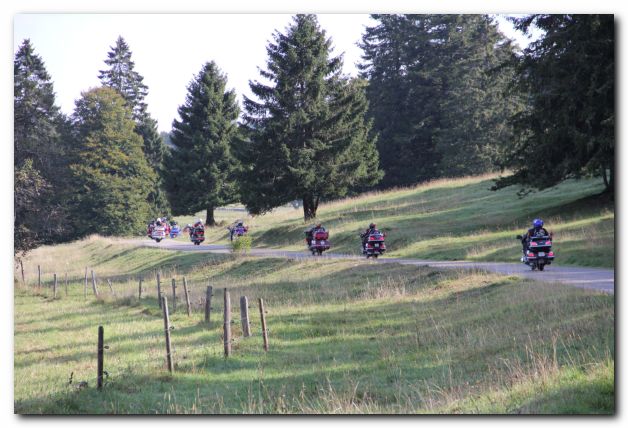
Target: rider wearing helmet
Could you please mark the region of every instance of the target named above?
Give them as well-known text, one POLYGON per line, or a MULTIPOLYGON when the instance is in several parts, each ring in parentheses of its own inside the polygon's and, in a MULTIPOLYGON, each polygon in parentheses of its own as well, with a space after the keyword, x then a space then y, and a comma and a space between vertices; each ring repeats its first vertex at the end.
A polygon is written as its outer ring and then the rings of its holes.
POLYGON ((371 223, 366 231, 360 235, 362 239, 362 244, 363 248, 365 246, 369 236, 374 232, 372 231, 378 230, 376 229, 376 225, 375 223, 371 223))
POLYGON ((315 225, 305 231, 306 237, 308 241, 308 242, 312 240, 314 236, 315 233, 320 231, 325 232, 326 230, 322 225, 322 223, 318 222, 315 225))
POLYGON ((532 225, 533 227, 529 229, 522 237, 521 242, 522 242, 524 257, 528 248, 529 242, 531 237, 542 236, 547 236, 551 234, 543 227, 544 223, 542 219, 537 218, 533 220, 532 225))

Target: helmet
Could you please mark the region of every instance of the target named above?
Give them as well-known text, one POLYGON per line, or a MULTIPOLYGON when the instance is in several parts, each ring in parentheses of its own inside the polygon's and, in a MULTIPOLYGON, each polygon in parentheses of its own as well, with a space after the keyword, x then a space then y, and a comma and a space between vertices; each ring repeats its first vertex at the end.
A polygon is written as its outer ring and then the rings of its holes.
POLYGON ((376 224, 375 223, 371 223, 369 226, 370 229, 372 229, 376 228, 376 224))
POLYGON ((321 224, 320 222, 316 224, 317 229, 318 228, 322 227, 322 222, 321 224))
POLYGON ((544 223, 543 220, 536 218, 538 219, 534 219, 532 225, 533 223, 533 227, 538 229, 539 228, 543 227, 544 223))

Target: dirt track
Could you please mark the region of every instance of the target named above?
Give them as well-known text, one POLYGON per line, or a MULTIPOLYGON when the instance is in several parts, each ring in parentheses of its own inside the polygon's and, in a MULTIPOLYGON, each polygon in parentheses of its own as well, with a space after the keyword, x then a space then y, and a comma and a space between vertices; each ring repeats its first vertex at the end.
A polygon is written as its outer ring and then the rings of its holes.
MULTIPOLYGON (((458 268, 481 269, 507 275, 517 275, 547 282, 557 282, 571 285, 577 287, 594 290, 607 293, 614 294, 615 271, 610 269, 579 267, 571 267, 556 265, 547 266, 544 272, 531 271, 529 267, 520 263, 480 262, 466 262, 426 260, 395 258, 379 258, 376 263, 395 263, 443 268, 458 268)), ((181 251, 194 251, 224 253, 230 253, 229 247, 225 245, 204 245, 196 246, 192 244, 168 239, 159 243, 152 241, 132 241, 144 246, 181 251)), ((313 257, 308 251, 290 251, 270 249, 253 249, 248 253, 252 256, 267 257, 283 257, 296 259, 313 257)), ((366 258, 353 255, 327 253, 322 258, 364 259, 366 258)))

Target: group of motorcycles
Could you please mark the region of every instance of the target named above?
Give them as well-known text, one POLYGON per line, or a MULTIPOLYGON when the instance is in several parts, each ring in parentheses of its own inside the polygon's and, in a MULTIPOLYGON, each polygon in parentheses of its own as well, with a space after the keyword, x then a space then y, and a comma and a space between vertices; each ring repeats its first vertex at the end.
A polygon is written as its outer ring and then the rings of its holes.
MULTIPOLYGON (((370 227, 367 231, 361 234, 362 242, 361 250, 363 255, 367 258, 376 258, 386 252, 385 237, 387 235, 374 227, 370 227)), ((322 255, 323 252, 331 248, 331 244, 329 241, 329 232, 319 226, 305 231, 306 236, 305 241, 309 251, 314 255, 322 255)))
MULTIPOLYGON (((543 271, 545 267, 554 261, 555 255, 552 249, 552 234, 543 234, 529 237, 521 258, 521 262, 529 266, 533 270, 543 271)), ((373 225, 359 236, 362 238, 361 252, 368 258, 376 258, 386 252, 385 236, 387 236, 373 225)), ((175 221, 168 221, 165 217, 150 221, 147 230, 147 235, 158 243, 167 237, 175 238, 183 232, 175 221)), ((305 231, 306 236, 305 240, 308 250, 314 255, 320 255, 331 248, 328 231, 318 226, 305 231)), ((203 224, 200 220, 193 225, 188 224, 183 230, 189 233, 190 241, 195 245, 199 245, 205 240, 203 224)), ((247 234, 248 228, 239 220, 228 228, 231 241, 247 234)), ((523 236, 517 235, 517 239, 522 240, 523 236)))
POLYGON ((176 221, 170 221, 165 217, 159 218, 150 222, 147 227, 147 236, 152 239, 159 243, 162 240, 169 236, 171 238, 175 238, 180 235, 181 231, 179 226, 176 221))

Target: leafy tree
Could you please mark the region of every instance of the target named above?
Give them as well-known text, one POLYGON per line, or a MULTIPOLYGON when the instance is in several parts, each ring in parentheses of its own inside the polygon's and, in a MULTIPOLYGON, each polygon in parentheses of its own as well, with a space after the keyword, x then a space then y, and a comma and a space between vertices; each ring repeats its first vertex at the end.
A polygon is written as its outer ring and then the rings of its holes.
POLYGON ((386 174, 380 187, 409 185, 441 176, 451 176, 482 172, 491 168, 497 141, 506 141, 509 137, 509 128, 501 125, 514 102, 503 98, 503 88, 508 80, 508 69, 499 66, 513 51, 512 45, 497 30, 496 25, 485 15, 372 15, 379 24, 366 28, 360 45, 364 51, 361 76, 369 80, 367 92, 375 131, 379 133, 378 146, 382 166, 386 174))
POLYGON ((274 32, 274 42, 267 46, 268 60, 266 70, 259 73, 272 83, 268 85, 258 82, 250 82, 250 88, 260 102, 245 98, 244 103, 246 114, 244 118, 248 138, 242 142, 241 157, 244 165, 241 177, 241 198, 251 213, 261 213, 296 199, 303 199, 304 220, 315 218, 319 200, 344 196, 352 188, 375 184, 381 177, 374 137, 370 135, 371 123, 364 119, 368 106, 365 94, 365 81, 347 79, 341 75, 342 57, 330 57, 331 41, 320 28, 315 15, 296 15, 285 34, 274 32))
POLYGON ((77 149, 77 153, 72 166, 75 182, 74 214, 77 222, 76 227, 80 234, 97 233, 104 235, 124 235, 141 233, 150 214, 150 207, 145 198, 157 178, 142 154, 142 139, 136 132, 131 110, 118 92, 110 88, 102 87, 89 90, 77 101, 73 119, 77 149))
POLYGON ((517 29, 527 32, 534 26, 543 31, 544 35, 525 49, 522 56, 516 58, 516 88, 520 90, 528 101, 526 108, 513 117, 515 141, 510 147, 506 148, 500 160, 501 167, 514 169, 514 175, 500 179, 496 184, 495 189, 515 183, 539 189, 553 186, 566 178, 594 174, 602 177, 609 192, 614 190, 615 105, 615 32, 613 15, 531 15, 513 20, 517 29))
POLYGON ((231 144, 237 136, 238 129, 236 121, 240 112, 234 90, 226 90, 227 79, 213 61, 204 64, 197 76, 189 84, 185 103, 179 107, 178 112, 181 119, 173 121, 173 129, 170 135, 173 147, 169 152, 165 162, 165 185, 174 215, 193 214, 201 210, 207 209, 206 225, 215 225, 214 209, 222 205, 235 202, 238 197, 234 176, 238 164, 231 151, 231 144))
POLYGON ((66 143, 60 132, 64 119, 55 103, 55 96, 51 79, 40 56, 36 55, 30 40, 25 39, 14 58, 14 167, 15 251, 24 251, 35 247, 43 243, 49 243, 66 239, 71 232, 68 227, 66 204, 65 197, 68 191, 68 171, 65 159, 66 143))

